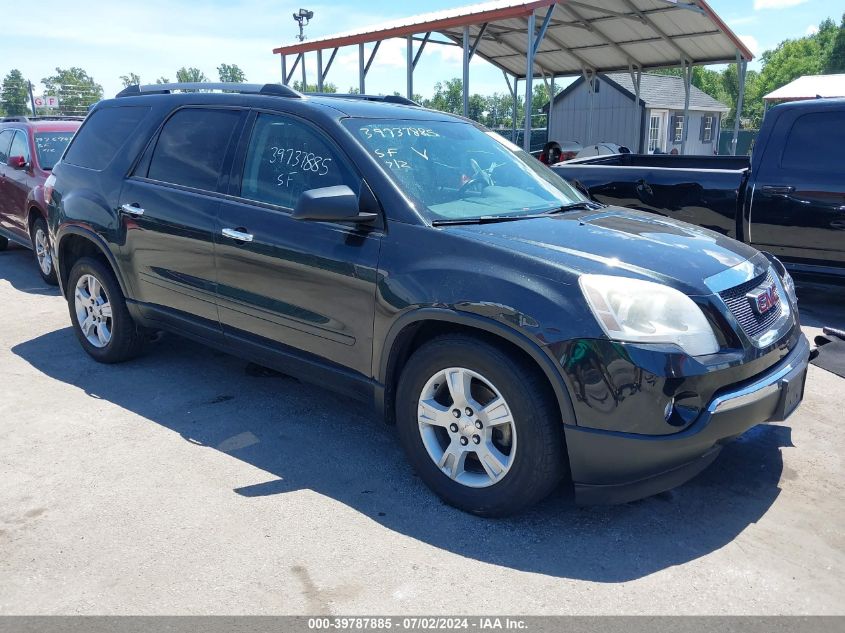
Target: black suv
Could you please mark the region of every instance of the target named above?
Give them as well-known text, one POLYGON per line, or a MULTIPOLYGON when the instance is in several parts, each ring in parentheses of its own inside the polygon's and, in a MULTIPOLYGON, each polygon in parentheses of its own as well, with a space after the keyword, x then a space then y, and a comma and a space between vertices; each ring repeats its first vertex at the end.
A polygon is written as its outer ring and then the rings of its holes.
POLYGON ((76 335, 86 351, 99 362, 121 362, 138 353, 150 330, 169 330, 368 401, 396 426, 409 460, 426 483, 448 503, 477 514, 504 515, 534 503, 570 476, 581 502, 621 502, 653 494, 685 482, 715 459, 724 442, 760 422, 785 419, 801 401, 810 347, 799 329, 793 283, 777 259, 713 232, 645 213, 591 203, 552 171, 496 134, 470 121, 391 98, 308 96, 277 86, 202 85, 135 86, 94 108, 55 169, 49 221, 55 260, 76 335))

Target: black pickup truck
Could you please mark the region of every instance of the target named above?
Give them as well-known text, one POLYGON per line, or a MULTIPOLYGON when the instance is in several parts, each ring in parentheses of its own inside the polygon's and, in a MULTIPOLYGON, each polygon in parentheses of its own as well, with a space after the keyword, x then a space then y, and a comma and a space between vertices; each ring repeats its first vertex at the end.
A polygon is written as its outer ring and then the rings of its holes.
POLYGON ((766 114, 752 157, 647 155, 621 154, 560 163, 552 167, 556 172, 589 194, 596 201, 648 211, 706 227, 775 254, 794 272, 845 280, 845 99, 820 99, 776 106, 766 114))

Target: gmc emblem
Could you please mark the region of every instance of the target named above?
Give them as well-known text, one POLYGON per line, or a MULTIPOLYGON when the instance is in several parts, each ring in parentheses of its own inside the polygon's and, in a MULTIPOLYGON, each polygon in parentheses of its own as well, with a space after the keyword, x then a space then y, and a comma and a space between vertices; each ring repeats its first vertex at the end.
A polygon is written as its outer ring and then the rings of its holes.
POLYGON ((756 314, 763 315, 780 303, 780 298, 775 285, 771 284, 770 286, 754 290, 746 295, 751 304, 752 308, 756 314))

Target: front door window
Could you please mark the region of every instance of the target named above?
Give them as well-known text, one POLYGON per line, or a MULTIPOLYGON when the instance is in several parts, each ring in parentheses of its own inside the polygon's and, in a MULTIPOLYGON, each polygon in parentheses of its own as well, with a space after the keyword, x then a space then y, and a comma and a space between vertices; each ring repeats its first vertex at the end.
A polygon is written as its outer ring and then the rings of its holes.
POLYGON ((649 135, 648 149, 649 153, 653 153, 655 149, 660 147, 660 116, 652 114, 650 118, 649 135))

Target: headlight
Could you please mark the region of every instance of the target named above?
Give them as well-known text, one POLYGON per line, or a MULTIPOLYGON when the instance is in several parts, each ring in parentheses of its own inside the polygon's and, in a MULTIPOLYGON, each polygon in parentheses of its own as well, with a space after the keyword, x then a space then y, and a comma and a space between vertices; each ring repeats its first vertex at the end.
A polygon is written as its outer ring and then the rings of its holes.
POLYGON ((793 305, 797 305, 797 296, 794 281, 790 274, 789 274, 784 267, 782 276, 781 276, 784 288, 790 300, 793 305))
POLYGON ((670 287, 657 283, 621 277, 601 275, 582 275, 579 280, 582 292, 603 330, 611 339, 628 342, 676 344, 692 357, 715 353, 720 349, 711 327, 700 308, 686 295, 670 287))

